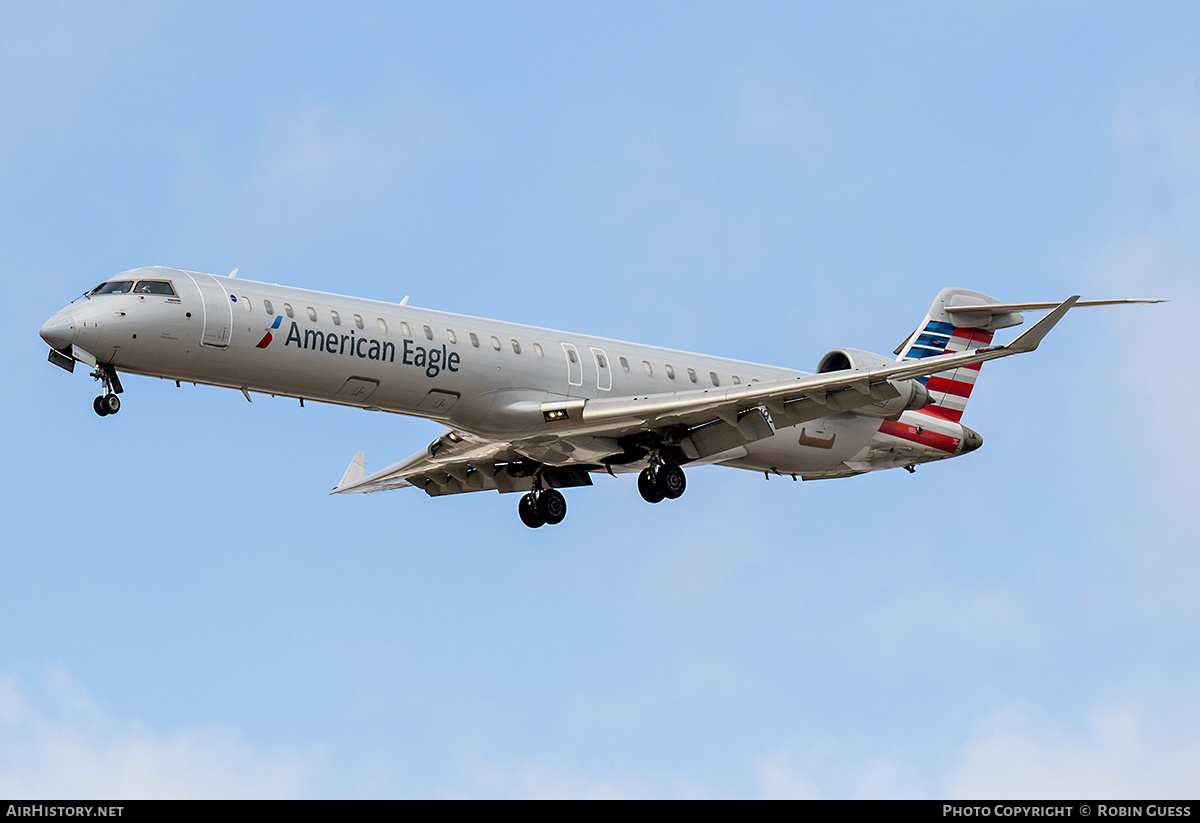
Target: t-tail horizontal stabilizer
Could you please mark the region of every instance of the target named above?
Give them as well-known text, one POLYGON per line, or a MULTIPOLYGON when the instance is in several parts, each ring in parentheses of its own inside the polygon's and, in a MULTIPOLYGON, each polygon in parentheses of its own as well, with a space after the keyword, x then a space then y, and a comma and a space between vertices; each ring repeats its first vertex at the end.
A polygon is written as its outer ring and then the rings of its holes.
MULTIPOLYGON (((994 303, 979 305, 967 305, 947 306, 944 310, 953 315, 990 315, 994 314, 1044 310, 1053 308, 1060 304, 1052 302, 1005 303, 994 303)), ((1161 299, 1137 298, 1128 298, 1124 299, 1098 300, 1078 300, 1073 307, 1084 307, 1118 305, 1140 303, 1160 303, 1169 301, 1161 299)))

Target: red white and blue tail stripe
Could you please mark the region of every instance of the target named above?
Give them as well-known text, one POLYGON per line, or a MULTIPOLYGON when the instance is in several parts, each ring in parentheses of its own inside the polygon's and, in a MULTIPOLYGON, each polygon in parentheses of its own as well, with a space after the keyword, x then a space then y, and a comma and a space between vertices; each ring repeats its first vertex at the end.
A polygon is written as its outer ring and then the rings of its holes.
MULTIPOLYGON (((938 294, 924 322, 900 351, 898 361, 915 360, 947 353, 965 352, 990 345, 995 332, 986 328, 956 326, 944 307, 952 298, 965 294, 980 298, 985 302, 996 302, 993 298, 959 289, 948 289, 938 294)), ((979 373, 980 363, 918 379, 929 391, 932 401, 921 412, 956 422, 960 420, 979 373)))

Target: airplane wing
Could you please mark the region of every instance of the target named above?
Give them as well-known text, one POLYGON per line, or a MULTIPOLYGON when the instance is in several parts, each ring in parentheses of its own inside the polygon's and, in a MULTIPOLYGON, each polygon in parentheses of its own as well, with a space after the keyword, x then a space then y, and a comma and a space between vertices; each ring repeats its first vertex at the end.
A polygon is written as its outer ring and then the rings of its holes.
MULTIPOLYGON (((606 398, 579 403, 578 423, 569 429, 574 434, 605 432, 624 424, 652 428, 668 425, 696 424, 717 419, 729 422, 755 407, 764 406, 775 416, 783 418, 784 425, 793 425, 818 417, 898 397, 900 391, 890 383, 934 374, 999 358, 1035 350, 1046 334, 1079 299, 1073 295, 1008 345, 987 347, 965 352, 900 362, 867 371, 842 371, 813 375, 804 375, 791 379, 718 388, 630 397, 606 398), (805 417, 804 404, 820 406, 820 413, 805 417)), ((570 421, 573 413, 568 404, 551 402, 544 404, 547 415, 552 415, 557 407, 563 407, 570 421)))
POLYGON ((433 496, 492 489, 504 492, 529 491, 534 467, 554 467, 541 478, 549 486, 591 485, 589 471, 605 469, 600 457, 620 452, 619 439, 644 433, 672 430, 684 454, 693 461, 769 436, 777 429, 901 397, 903 382, 1036 349, 1047 333, 1080 300, 1078 295, 1068 298, 1010 344, 898 362, 870 370, 846 370, 775 381, 638 396, 545 402, 539 406, 548 428, 527 437, 500 442, 449 429, 421 453, 367 476, 359 453, 331 494, 372 492, 415 485, 433 496))
POLYGON ((448 429, 427 448, 379 472, 365 477, 364 452, 357 453, 341 482, 329 493, 367 493, 417 485, 432 496, 492 489, 502 491, 528 491, 532 483, 506 470, 509 466, 517 465, 524 459, 522 455, 512 450, 508 442, 492 440, 448 429))

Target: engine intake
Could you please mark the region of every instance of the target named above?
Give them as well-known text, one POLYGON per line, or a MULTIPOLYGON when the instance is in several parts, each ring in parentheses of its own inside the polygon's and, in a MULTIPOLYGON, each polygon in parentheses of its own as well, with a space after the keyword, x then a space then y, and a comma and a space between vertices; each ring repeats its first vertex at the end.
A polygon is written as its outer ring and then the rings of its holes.
MULTIPOLYGON (((889 380, 876 387, 893 396, 854 408, 856 413, 887 418, 897 418, 904 411, 922 409, 932 401, 929 392, 921 382, 911 380, 889 380)), ((885 356, 861 350, 845 348, 830 351, 819 362, 816 373, 821 374, 842 371, 865 372, 895 365, 895 361, 885 356)))
POLYGON ((817 374, 846 370, 863 371, 895 365, 895 361, 881 355, 861 350, 845 348, 830 351, 821 359, 817 367, 817 374))

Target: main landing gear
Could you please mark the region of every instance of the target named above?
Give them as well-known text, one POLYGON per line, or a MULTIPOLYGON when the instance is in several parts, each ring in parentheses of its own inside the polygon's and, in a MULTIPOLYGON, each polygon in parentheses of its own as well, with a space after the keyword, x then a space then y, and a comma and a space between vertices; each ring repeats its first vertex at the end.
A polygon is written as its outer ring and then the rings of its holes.
POLYGON ((118 395, 123 392, 123 388, 115 370, 110 366, 100 364, 90 376, 101 381, 103 388, 103 393, 95 398, 93 402, 93 409, 100 417, 115 414, 120 410, 121 404, 118 395))
POLYGON ((566 515, 566 502, 564 496, 555 489, 543 489, 536 486, 534 490, 522 496, 519 502, 518 509, 520 518, 525 525, 531 528, 538 528, 546 524, 555 525, 563 521, 566 515))
MULTIPOLYGON (((554 525, 562 522, 566 515, 567 509, 565 498, 557 489, 544 487, 542 470, 538 469, 533 475, 533 489, 521 497, 518 506, 518 513, 522 522, 530 528, 538 528, 544 525, 554 525)), ((678 499, 686 490, 686 479, 683 469, 677 464, 665 461, 656 453, 651 458, 651 464, 638 475, 638 491, 647 502, 658 503, 665 499, 678 499)))
POLYGON ((655 461, 651 466, 641 472, 638 477, 638 488, 643 499, 650 503, 657 503, 665 499, 676 499, 683 495, 686 488, 686 478, 684 472, 677 464, 655 461))

